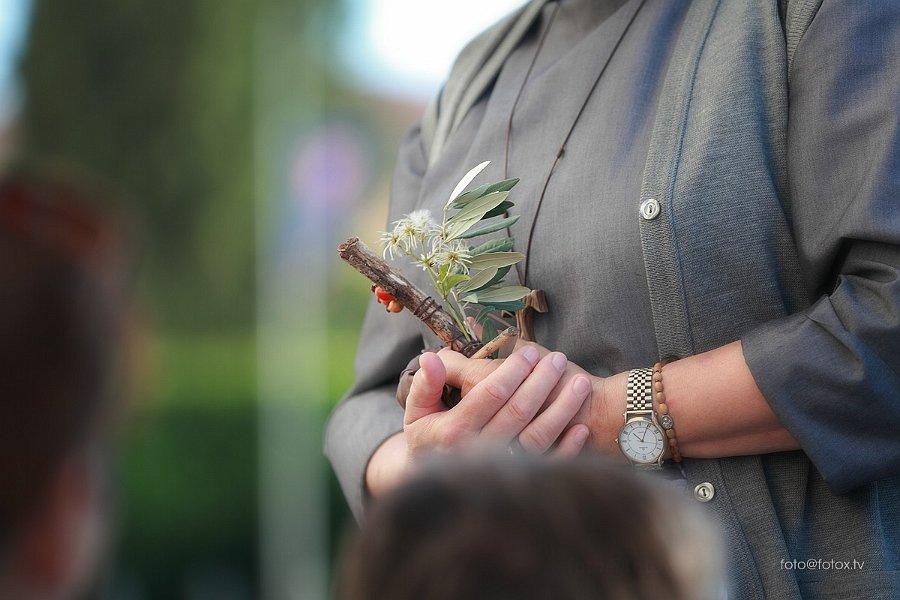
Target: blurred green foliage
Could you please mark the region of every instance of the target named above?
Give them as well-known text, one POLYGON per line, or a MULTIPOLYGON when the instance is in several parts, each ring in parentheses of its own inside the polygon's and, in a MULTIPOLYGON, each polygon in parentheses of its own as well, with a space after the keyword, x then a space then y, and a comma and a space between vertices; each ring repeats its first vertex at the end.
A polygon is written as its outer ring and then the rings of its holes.
POLYGON ((174 0, 83 0, 78 2, 36 1, 29 40, 22 66, 27 94, 23 120, 25 153, 42 157, 56 157, 82 165, 110 179, 133 195, 131 210, 139 219, 144 239, 142 278, 146 301, 154 317, 170 329, 249 328, 253 318, 254 259, 253 200, 253 39, 255 16, 262 1, 174 0))
POLYGON ((229 577, 239 597, 256 597, 258 585, 257 419, 254 326, 255 277, 253 68, 256 18, 266 0, 82 0, 78 2, 36 0, 21 72, 27 89, 22 124, 22 152, 29 158, 61 160, 97 173, 127 192, 125 213, 137 220, 140 306, 149 316, 152 333, 149 350, 153 387, 137 406, 119 462, 121 527, 112 578, 112 593, 144 598, 210 597, 216 578, 229 577))

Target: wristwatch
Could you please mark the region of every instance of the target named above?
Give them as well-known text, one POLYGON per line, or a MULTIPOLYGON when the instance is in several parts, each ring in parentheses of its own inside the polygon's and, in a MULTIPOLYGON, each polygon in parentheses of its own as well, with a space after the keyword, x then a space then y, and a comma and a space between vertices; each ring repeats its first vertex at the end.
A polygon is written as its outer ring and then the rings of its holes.
POLYGON ((626 410, 624 414, 624 425, 617 440, 620 449, 634 467, 649 470, 662 468, 662 460, 666 444, 666 434, 657 421, 653 408, 652 387, 652 368, 630 370, 626 390, 626 410))

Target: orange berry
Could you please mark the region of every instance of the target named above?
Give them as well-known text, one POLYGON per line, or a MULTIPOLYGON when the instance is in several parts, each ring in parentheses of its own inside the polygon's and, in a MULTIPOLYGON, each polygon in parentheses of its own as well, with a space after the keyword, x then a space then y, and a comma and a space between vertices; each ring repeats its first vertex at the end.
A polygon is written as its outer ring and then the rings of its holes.
POLYGON ((379 286, 375 286, 373 290, 378 301, 383 304, 387 305, 396 299, 389 293, 379 286))
POLYGON ((394 313, 400 313, 403 309, 403 305, 395 300, 391 300, 387 306, 387 311, 394 313))

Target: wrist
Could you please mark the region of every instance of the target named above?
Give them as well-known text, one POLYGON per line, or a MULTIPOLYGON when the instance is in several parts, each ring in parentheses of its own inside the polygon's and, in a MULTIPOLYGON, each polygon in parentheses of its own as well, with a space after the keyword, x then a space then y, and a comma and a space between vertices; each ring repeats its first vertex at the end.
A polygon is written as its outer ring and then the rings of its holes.
POLYGON ((591 437, 591 443, 594 448, 610 456, 624 458, 616 442, 619 431, 622 427, 625 404, 625 398, 628 372, 616 374, 605 378, 594 377, 590 419, 591 437))

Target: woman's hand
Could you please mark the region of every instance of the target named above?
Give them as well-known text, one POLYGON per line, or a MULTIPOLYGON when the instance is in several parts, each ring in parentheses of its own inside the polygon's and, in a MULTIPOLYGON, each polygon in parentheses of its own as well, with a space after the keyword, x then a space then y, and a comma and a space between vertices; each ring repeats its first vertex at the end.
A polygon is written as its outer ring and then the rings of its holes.
POLYGON ((570 425, 591 395, 591 385, 588 377, 569 378, 560 385, 570 363, 562 353, 541 352, 537 347, 528 346, 518 350, 505 360, 472 360, 449 350, 442 350, 437 354, 426 352, 419 357, 419 368, 412 380, 405 404, 404 431, 387 440, 373 455, 365 473, 368 490, 376 495, 402 480, 420 457, 430 452, 452 452, 474 446, 505 446, 516 443, 529 452, 544 453, 552 448, 555 456, 578 455, 591 433, 585 424, 570 425), (448 410, 441 397, 445 383, 463 389, 463 396, 459 404, 448 410))
POLYGON ((545 453, 558 441, 557 454, 577 454, 586 441, 587 427, 578 427, 562 435, 591 392, 590 381, 584 377, 556 391, 557 400, 542 410, 549 396, 557 387, 568 365, 566 357, 560 353, 546 353, 543 357, 537 348, 529 346, 516 351, 504 361, 472 360, 450 350, 442 350, 436 355, 427 352, 420 357, 420 368, 414 378, 406 404, 405 431, 411 458, 430 450, 446 451, 473 444, 506 445, 517 440, 527 452, 545 453), (441 392, 445 383, 463 390, 462 400, 453 409, 447 410, 441 400, 441 392))
MULTIPOLYGON (((596 450, 617 457, 622 457, 615 442, 622 424, 627 373, 604 378, 594 376, 573 362, 566 361, 565 368, 557 383, 549 393, 542 408, 549 408, 568 390, 578 382, 587 382, 591 391, 571 421, 572 426, 580 424, 586 426, 590 432, 588 444, 596 450)), ((502 360, 472 361, 443 349, 439 354, 448 366, 448 384, 461 389, 463 396, 480 381, 498 367, 502 360)), ((551 354, 561 355, 533 342, 524 342, 519 340, 514 351, 520 351, 527 347, 534 348, 542 359, 551 354)))

